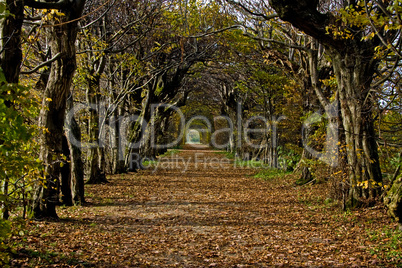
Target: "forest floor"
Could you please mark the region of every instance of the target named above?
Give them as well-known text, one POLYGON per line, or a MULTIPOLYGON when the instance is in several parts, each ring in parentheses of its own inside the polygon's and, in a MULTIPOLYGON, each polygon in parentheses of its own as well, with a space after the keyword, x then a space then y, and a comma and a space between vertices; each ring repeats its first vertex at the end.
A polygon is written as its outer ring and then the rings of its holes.
POLYGON ((223 154, 208 150, 185 150, 166 156, 155 163, 158 167, 133 173, 108 177, 110 183, 102 185, 86 185, 87 205, 80 207, 59 207, 60 222, 29 222, 23 238, 14 237, 17 248, 13 255, 12 267, 236 267, 376 267, 380 266, 391 267, 402 265, 401 232, 395 230, 397 226, 386 215, 384 209, 380 206, 345 212, 327 202, 328 185, 324 183, 315 185, 295 186, 295 178, 289 175, 264 180, 253 177, 257 170, 245 167, 235 167, 223 154))

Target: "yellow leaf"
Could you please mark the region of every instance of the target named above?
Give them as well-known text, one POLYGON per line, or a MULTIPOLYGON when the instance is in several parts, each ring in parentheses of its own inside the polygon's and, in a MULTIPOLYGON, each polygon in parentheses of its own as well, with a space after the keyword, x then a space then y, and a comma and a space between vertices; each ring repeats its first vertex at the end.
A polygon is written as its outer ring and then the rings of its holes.
POLYGON ((369 187, 369 181, 364 181, 364 185, 363 188, 366 189, 369 187))

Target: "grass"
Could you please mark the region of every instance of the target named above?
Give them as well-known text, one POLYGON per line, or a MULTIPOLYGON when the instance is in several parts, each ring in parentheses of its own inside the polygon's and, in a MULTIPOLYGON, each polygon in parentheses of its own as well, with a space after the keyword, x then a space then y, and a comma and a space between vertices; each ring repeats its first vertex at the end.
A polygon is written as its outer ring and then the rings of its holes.
POLYGON ((382 259, 386 259, 387 261, 398 265, 398 267, 402 267, 402 231, 392 229, 388 227, 385 227, 381 230, 368 230, 367 233, 370 241, 373 242, 373 246, 369 250, 372 255, 376 255, 382 259))
POLYGON ((279 177, 283 177, 283 176, 291 174, 291 172, 280 170, 282 169, 275 169, 271 168, 267 169, 262 169, 253 177, 258 178, 265 180, 270 180, 279 177))
POLYGON ((94 266, 78 259, 73 256, 67 256, 63 254, 49 251, 40 252, 28 249, 21 249, 13 252, 12 251, 11 256, 16 262, 22 266, 33 267, 38 267, 38 265, 46 265, 46 266, 50 265, 65 264, 77 266, 82 267, 90 267, 94 266))
POLYGON ((266 177, 265 174, 270 173, 275 173, 274 176, 283 176, 287 172, 282 172, 282 171, 278 169, 274 169, 270 168, 267 164, 262 161, 258 160, 241 160, 240 158, 236 157, 235 153, 231 152, 223 151, 219 151, 215 153, 218 154, 224 154, 227 159, 231 159, 235 160, 234 163, 234 167, 238 167, 242 168, 246 167, 249 168, 264 169, 261 174, 259 173, 261 177, 262 178, 266 177), (270 171, 265 171, 267 170, 272 170, 270 171))
POLYGON ((171 149, 167 151, 163 154, 159 155, 159 157, 163 157, 175 155, 175 154, 179 153, 180 150, 178 149, 171 149))
POLYGON ((157 161, 153 160, 147 160, 142 162, 142 166, 144 166, 145 168, 149 168, 148 167, 156 165, 157 161))

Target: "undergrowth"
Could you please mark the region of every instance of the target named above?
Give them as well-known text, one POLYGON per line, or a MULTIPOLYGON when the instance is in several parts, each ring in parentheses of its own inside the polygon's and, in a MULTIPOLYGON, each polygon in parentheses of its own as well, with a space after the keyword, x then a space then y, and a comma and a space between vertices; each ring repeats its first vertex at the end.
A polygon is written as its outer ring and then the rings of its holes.
MULTIPOLYGON (((151 167, 156 165, 158 161, 159 160, 153 159, 144 159, 146 160, 142 161, 142 166, 145 168, 151 167)), ((158 158, 167 157, 172 156, 180 152, 180 150, 178 149, 171 149, 158 156, 158 158)))
POLYGON ((268 180, 280 177, 291 174, 291 172, 280 170, 282 169, 276 169, 270 168, 268 169, 263 169, 259 170, 257 174, 254 175, 255 178, 259 178, 264 180, 268 180))
POLYGON ((381 230, 368 230, 367 233, 370 241, 373 242, 373 246, 370 249, 370 253, 373 255, 377 255, 381 259, 385 259, 388 263, 395 264, 399 267, 402 267, 402 231, 393 228, 385 227, 381 230))

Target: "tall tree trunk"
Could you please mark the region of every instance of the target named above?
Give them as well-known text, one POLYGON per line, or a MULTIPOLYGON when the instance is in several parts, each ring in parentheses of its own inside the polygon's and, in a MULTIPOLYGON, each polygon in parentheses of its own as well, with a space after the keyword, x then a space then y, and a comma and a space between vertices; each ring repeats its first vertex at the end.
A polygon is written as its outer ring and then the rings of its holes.
POLYGON ((151 117, 151 106, 155 97, 154 93, 156 88, 158 87, 159 79, 158 76, 149 88, 144 89, 146 95, 143 99, 141 105, 141 113, 137 121, 133 125, 130 131, 129 137, 129 141, 130 145, 127 151, 125 159, 125 163, 127 170, 134 171, 140 168, 144 152, 148 149, 147 142, 148 136, 147 131, 149 131, 149 125, 151 117), (134 156, 137 162, 132 162, 134 156))
POLYGON ((62 10, 69 15, 60 17, 58 21, 52 21, 56 25, 48 29, 48 39, 50 48, 53 55, 60 53, 60 57, 52 63, 48 82, 45 91, 39 121, 39 125, 45 129, 41 133, 41 146, 40 157, 45 167, 44 180, 36 186, 32 208, 35 218, 58 218, 56 211, 56 206, 59 201, 60 168, 60 164, 63 160, 62 155, 63 151, 62 144, 63 137, 66 106, 66 101, 69 94, 73 76, 76 68, 76 59, 75 42, 77 34, 77 21, 70 21, 80 16, 85 1, 75 1, 79 6, 72 6, 67 10, 62 10))
POLYGON ((63 150, 63 154, 66 158, 63 162, 59 163, 62 165, 61 170, 61 191, 62 195, 61 200, 63 205, 69 206, 73 205, 71 185, 71 155, 70 150, 68 145, 68 141, 66 135, 64 135, 63 138, 63 144, 62 146, 63 150))
POLYGON ((382 178, 377 149, 377 144, 375 140, 374 121, 372 113, 373 104, 370 94, 370 86, 376 63, 374 59, 357 53, 350 55, 342 55, 336 51, 332 51, 333 64, 338 84, 338 91, 341 109, 343 125, 345 132, 347 158, 349 169, 349 178, 351 186, 349 195, 351 204, 353 205, 362 198, 366 199, 378 196, 381 186, 382 178))
MULTIPOLYGON (((112 165, 112 174, 118 174, 126 172, 124 164, 124 152, 122 135, 125 134, 120 132, 122 125, 123 117, 122 119, 124 109, 123 108, 126 103, 124 99, 120 101, 118 92, 114 89, 116 85, 114 71, 115 65, 113 58, 110 58, 108 66, 108 74, 112 76, 112 78, 107 80, 109 84, 108 86, 112 91, 112 99, 111 101, 112 105, 118 105, 116 108, 115 106, 111 117, 109 123, 111 130, 111 141, 112 161, 111 159, 112 165)), ((124 85, 122 82, 121 88, 123 91, 124 85)))
POLYGON ((394 181, 386 197, 384 198, 384 202, 388 209, 388 214, 399 222, 399 230, 401 230, 402 232, 402 176, 394 181))
POLYGON ((112 150, 112 162, 113 160, 112 173, 114 174, 118 174, 126 172, 126 170, 124 166, 124 150, 122 142, 122 137, 123 133, 120 133, 122 110, 121 106, 115 110, 111 119, 111 126, 113 134, 112 137, 113 141, 112 150))
POLYGON ((7 8, 11 15, 9 15, 1 22, 0 51, 1 51, 0 58, 0 64, 6 79, 7 83, 18 83, 21 65, 22 56, 21 43, 21 37, 22 25, 24 16, 23 12, 24 10, 23 1, 7 0, 6 1, 7 8))
MULTIPOLYGON (((74 205, 79 205, 85 203, 84 190, 84 167, 82 159, 81 142, 81 130, 73 115, 71 116, 73 117, 67 118, 66 127, 66 133, 70 155, 70 176, 71 194, 72 200, 74 205)), ((72 111, 74 107, 72 94, 67 101, 67 107, 68 111, 72 111)))
MULTIPOLYGON (((402 232, 402 177, 397 178, 400 174, 401 166, 401 164, 399 164, 393 175, 393 176, 390 182, 391 186, 391 187, 386 196, 384 199, 384 204, 387 206, 389 215, 398 221, 399 225, 399 228, 402 232)), ((399 158, 401 158, 402 156, 402 152, 399 153, 399 158)))
POLYGON ((104 170, 101 170, 100 164, 101 158, 101 142, 99 138, 100 136, 100 122, 99 117, 100 105, 100 94, 99 90, 100 84, 100 74, 96 73, 89 76, 87 95, 87 103, 91 106, 88 130, 90 141, 93 145, 89 148, 88 157, 88 175, 87 184, 98 184, 107 182, 104 170))

